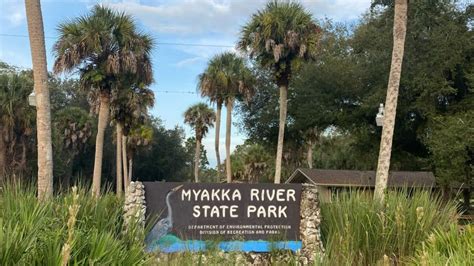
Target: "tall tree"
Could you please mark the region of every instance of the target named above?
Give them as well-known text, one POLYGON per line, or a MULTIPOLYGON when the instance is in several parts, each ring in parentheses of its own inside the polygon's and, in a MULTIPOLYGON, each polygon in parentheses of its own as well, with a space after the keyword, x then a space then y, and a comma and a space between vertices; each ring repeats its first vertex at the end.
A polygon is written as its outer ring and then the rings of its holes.
POLYGON ((280 183, 281 179, 281 167, 283 151, 284 136, 287 112, 287 96, 289 83, 292 77, 292 73, 298 69, 302 62, 315 56, 320 36, 321 29, 314 22, 310 13, 305 10, 299 3, 289 2, 271 1, 264 8, 253 15, 250 22, 243 27, 238 45, 240 50, 249 54, 250 58, 254 59, 263 67, 271 70, 275 81, 280 91, 280 105, 279 128, 277 149, 275 167, 275 183, 280 183))
POLYGON ((215 112, 204 103, 198 103, 188 108, 184 114, 184 122, 190 125, 195 131, 196 145, 194 163, 194 174, 195 182, 199 182, 199 170, 202 138, 206 135, 210 127, 212 127, 215 120, 215 112))
POLYGON ((220 143, 220 129, 222 108, 224 100, 223 99, 223 88, 217 82, 219 78, 218 74, 220 70, 216 63, 214 57, 209 63, 205 71, 198 76, 198 89, 200 92, 202 97, 206 97, 209 98, 210 102, 216 104, 215 147, 216 156, 218 172, 216 181, 220 182, 222 171, 222 167, 220 157, 220 153, 219 149, 220 143))
POLYGON ((51 127, 50 97, 48 87, 48 79, 46 55, 41 7, 39 0, 25 0, 25 4, 31 52, 33 65, 34 81, 34 85, 36 97, 37 121, 38 162, 38 197, 40 200, 52 196, 53 190, 53 157, 52 150, 51 127))
MULTIPOLYGON (((252 82, 251 72, 247 67, 242 58, 230 52, 225 52, 212 58, 205 72, 199 76, 199 86, 202 95, 209 97, 211 101, 215 101, 219 105, 225 103, 227 111, 226 120, 226 179, 229 184, 232 180, 232 176, 230 151, 231 139, 232 115, 233 107, 236 99, 244 99, 247 103, 253 94, 251 86, 252 82)), ((221 107, 218 106, 216 120, 216 153, 218 153, 218 137, 219 133, 218 126, 219 128, 221 107)), ((220 164, 219 159, 217 164, 220 164)))
POLYGON ((63 23, 59 27, 59 39, 54 46, 56 57, 54 72, 72 71, 75 67, 79 69, 82 88, 86 90, 94 90, 100 104, 99 113, 98 129, 96 139, 96 148, 92 186, 92 192, 94 196, 100 196, 100 191, 104 137, 110 110, 111 93, 112 89, 129 89, 120 87, 120 78, 127 75, 143 77, 142 82, 145 86, 152 83, 151 63, 149 53, 153 44, 152 39, 148 36, 139 32, 132 18, 124 13, 118 13, 106 7, 96 5, 88 15, 63 23))
POLYGON ((393 44, 392 59, 388 84, 385 106, 383 126, 376 176, 376 183, 374 197, 380 201, 384 201, 384 196, 388 181, 394 129, 398 96, 404 51, 407 22, 407 11, 408 7, 407 0, 395 0, 393 30, 393 44))
MULTIPOLYGON (((128 165, 129 161, 127 150, 128 143, 127 138, 132 129, 137 129, 143 126, 148 118, 148 108, 152 107, 154 103, 154 95, 153 91, 137 82, 132 84, 128 82, 129 89, 114 90, 112 94, 111 109, 111 117, 116 121, 117 146, 116 153, 116 158, 117 174, 120 173, 119 172, 118 168, 122 167, 123 171, 123 183, 126 190, 130 181, 129 176, 130 169, 128 165)), ((119 176, 117 175, 117 186, 118 191, 116 192, 120 193, 121 187, 119 187, 119 176)), ((141 77, 137 77, 138 81, 141 77)))

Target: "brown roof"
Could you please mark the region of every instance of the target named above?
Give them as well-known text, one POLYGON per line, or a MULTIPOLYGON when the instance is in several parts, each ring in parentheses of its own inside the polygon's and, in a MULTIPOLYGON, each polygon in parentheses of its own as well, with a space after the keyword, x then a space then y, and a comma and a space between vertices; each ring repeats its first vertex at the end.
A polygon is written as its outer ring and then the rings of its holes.
MULTIPOLYGON (((317 185, 334 186, 369 187, 375 187, 375 171, 342 170, 312 169, 302 168, 298 168, 289 178, 286 183, 292 183, 305 182, 309 181, 317 185)), ((389 173, 388 187, 435 187, 435 178, 432 172, 421 172, 399 171, 394 171, 389 173)))

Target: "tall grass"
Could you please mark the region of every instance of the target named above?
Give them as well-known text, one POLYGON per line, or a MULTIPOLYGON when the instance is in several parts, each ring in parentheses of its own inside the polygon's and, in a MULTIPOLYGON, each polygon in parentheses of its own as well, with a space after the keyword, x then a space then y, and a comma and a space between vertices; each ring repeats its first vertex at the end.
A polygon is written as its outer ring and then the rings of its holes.
POLYGON ((35 190, 31 187, 12 186, 7 184, 0 193, 0 265, 59 265, 63 264, 114 265, 135 265, 144 263, 149 259, 143 249, 143 238, 138 238, 134 235, 127 233, 123 230, 122 208, 123 204, 122 199, 109 192, 96 200, 90 197, 90 193, 85 189, 80 189, 75 193, 62 194, 42 202, 38 202, 35 196, 35 190), (71 212, 70 208, 77 208, 71 212))
POLYGON ((367 193, 354 191, 340 194, 330 203, 322 204, 322 232, 327 251, 325 262, 331 265, 374 265, 382 263, 402 263, 406 259, 414 255, 417 248, 435 230, 448 230, 451 224, 456 224, 457 220, 456 208, 455 204, 450 202, 446 203, 439 198, 425 191, 417 191, 410 195, 404 192, 389 192, 387 196, 385 206, 374 200, 367 193))
POLYGON ((426 242, 423 242, 421 246, 417 249, 415 257, 411 261, 411 265, 431 265, 435 266, 454 265, 474 265, 474 225, 466 225, 461 231, 458 226, 452 225, 448 231, 437 230, 429 236, 426 242))

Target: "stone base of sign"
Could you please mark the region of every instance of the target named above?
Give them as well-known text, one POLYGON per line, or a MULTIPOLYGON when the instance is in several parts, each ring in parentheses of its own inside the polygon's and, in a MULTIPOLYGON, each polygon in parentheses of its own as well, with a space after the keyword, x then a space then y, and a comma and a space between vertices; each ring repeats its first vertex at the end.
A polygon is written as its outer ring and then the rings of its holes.
POLYGON ((145 224, 145 218, 146 206, 144 185, 140 182, 131 182, 129 185, 125 194, 124 213, 124 219, 125 231, 129 225, 136 223, 140 226, 144 228, 145 224))
MULTIPOLYGON (((216 260, 217 255, 223 264, 226 261, 240 265, 264 265, 293 263, 297 261, 304 265, 311 264, 322 259, 325 251, 321 239, 320 225, 321 221, 320 204, 317 190, 315 186, 308 184, 302 184, 302 189, 300 215, 301 219, 300 226, 300 231, 302 243, 302 249, 295 254, 287 251, 269 253, 221 252, 209 254, 205 253, 195 253, 192 260, 200 263, 212 262, 216 260)), ((124 215, 125 227, 131 223, 138 223, 143 227, 145 223, 145 194, 144 185, 140 182, 131 182, 126 192, 125 198, 124 215)), ((157 262, 167 263, 174 258, 177 254, 162 254, 156 254, 157 262)))
POLYGON ((302 241, 302 247, 300 257, 300 262, 304 264, 309 264, 321 259, 324 254, 324 249, 321 237, 320 225, 321 221, 321 217, 320 204, 318 192, 315 186, 308 184, 302 184, 303 186, 301 198, 300 213, 301 218, 300 229, 300 233, 302 241))

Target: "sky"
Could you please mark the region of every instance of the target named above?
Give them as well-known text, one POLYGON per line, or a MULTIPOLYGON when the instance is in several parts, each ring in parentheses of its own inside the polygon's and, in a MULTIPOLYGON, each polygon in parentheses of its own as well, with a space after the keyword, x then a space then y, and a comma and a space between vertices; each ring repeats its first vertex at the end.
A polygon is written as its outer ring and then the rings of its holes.
MULTIPOLYGON (((52 48, 57 36, 56 27, 60 23, 85 14, 98 2, 117 10, 124 11, 133 16, 142 31, 153 36, 156 44, 152 57, 155 83, 151 86, 155 94, 155 105, 151 111, 153 115, 161 118, 166 128, 173 128, 177 125, 184 127, 187 137, 192 136, 192 130, 183 123, 183 114, 190 105, 206 101, 196 93, 197 75, 204 70, 209 59, 213 56, 225 51, 234 51, 240 28, 250 19, 251 14, 262 8, 267 1, 261 0, 139 0, 105 1, 73 0, 41 0, 47 53, 48 69, 51 70, 53 59, 52 48)), ((31 54, 29 44, 24 2, 20 0, 0 0, 0 60, 22 68, 31 68, 31 54)), ((328 18, 336 22, 353 23, 370 7, 370 0, 301 0, 302 5, 317 19, 328 18)), ((203 141, 211 167, 217 163, 214 149, 214 129, 211 129, 203 141)), ((234 125, 232 129, 232 150, 244 141, 247 136, 234 125)), ((221 158, 225 158, 224 150, 225 136, 225 123, 221 123, 221 158)), ((238 114, 234 114, 233 121, 237 121, 238 114)), ((226 120, 224 110, 221 122, 226 120)))

